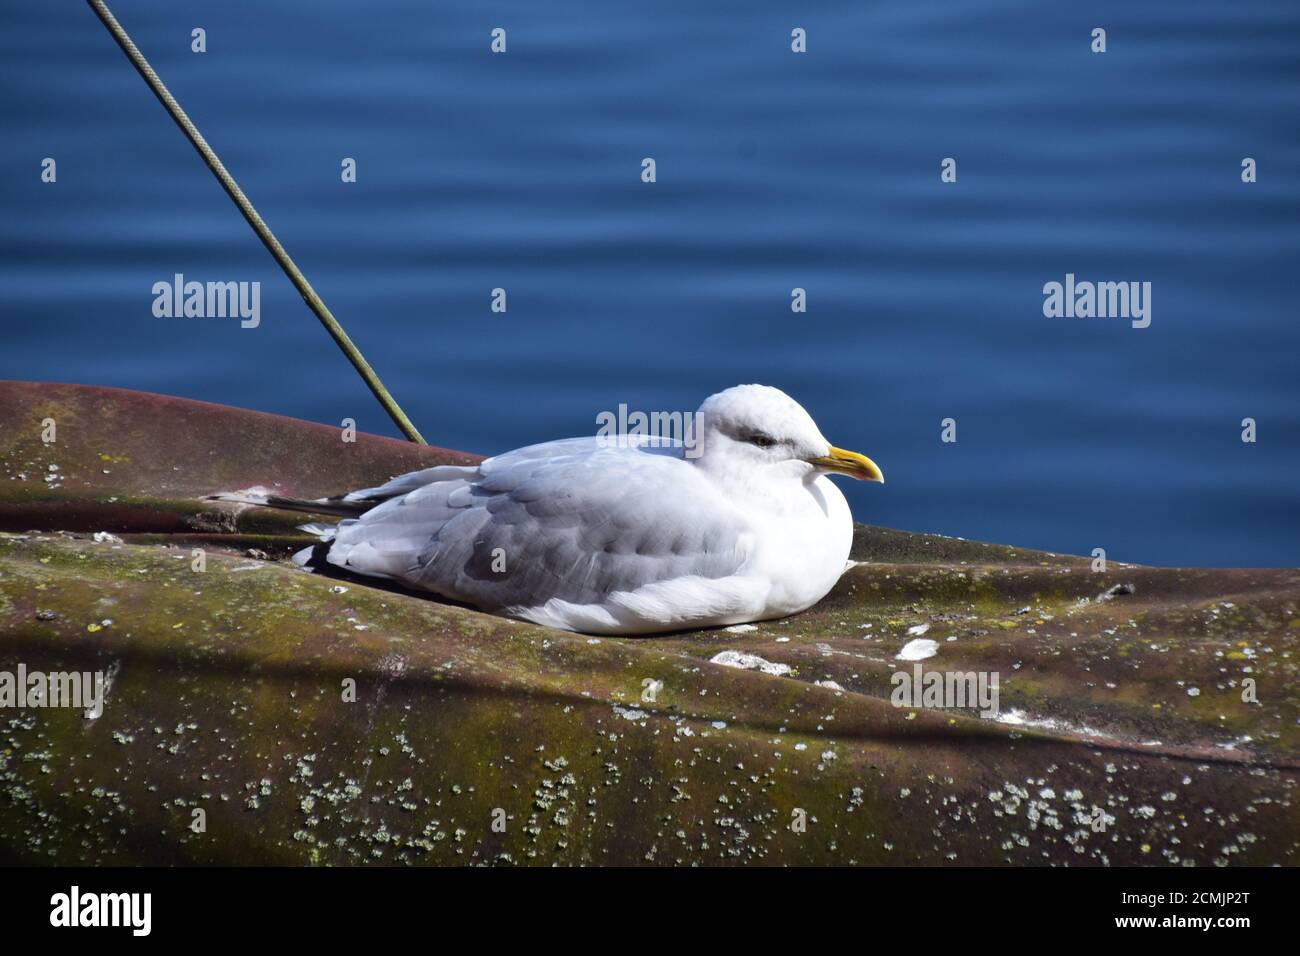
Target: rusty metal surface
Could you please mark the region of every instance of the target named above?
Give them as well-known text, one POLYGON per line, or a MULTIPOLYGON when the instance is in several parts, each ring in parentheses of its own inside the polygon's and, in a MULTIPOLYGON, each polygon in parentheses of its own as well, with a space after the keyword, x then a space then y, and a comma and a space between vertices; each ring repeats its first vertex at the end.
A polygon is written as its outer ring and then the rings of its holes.
POLYGON ((341 428, 292 420, 276 415, 121 389, 45 383, 0 381, 0 530, 53 527, 65 530, 274 533, 287 531, 304 520, 300 517, 213 507, 199 499, 213 492, 261 484, 281 494, 311 498, 362 485, 376 477, 444 463, 463 464, 481 460, 477 456, 359 433, 355 442, 343 442, 341 428), (53 420, 57 442, 48 446, 42 440, 42 421, 53 420))
POLYGON ((104 714, 91 721, 71 709, 0 709, 0 861, 66 863, 717 863, 1294 865, 1300 828, 1296 806, 1300 571, 1160 569, 1113 564, 1099 574, 1083 559, 861 526, 853 566, 823 603, 803 615, 746 627, 649 638, 590 638, 523 624, 356 581, 305 574, 278 558, 301 539, 292 529, 303 517, 202 503, 203 493, 259 484, 293 495, 323 496, 436 461, 470 461, 472 456, 364 436, 344 448, 337 429, 234 409, 109 389, 0 382, 0 664, 113 674, 104 714), (1000 715, 893 705, 891 675, 918 666, 925 672, 976 671, 1000 675, 1000 715), (790 670, 773 674, 710 663, 729 649, 790 670), (914 666, 895 655, 923 631, 938 653, 914 666), (58 442, 41 442, 42 419, 56 419, 58 442), (193 570, 193 547, 205 549, 205 570, 193 570), (198 809, 207 829, 190 829, 198 809))

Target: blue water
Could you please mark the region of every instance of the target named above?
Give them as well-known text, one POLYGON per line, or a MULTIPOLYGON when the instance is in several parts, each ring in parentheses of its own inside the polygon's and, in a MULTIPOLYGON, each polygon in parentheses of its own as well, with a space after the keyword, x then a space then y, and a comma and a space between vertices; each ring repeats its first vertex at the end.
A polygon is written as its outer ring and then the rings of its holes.
MULTIPOLYGON (((802 401, 834 443, 871 454, 889 477, 886 487, 844 483, 858 519, 875 523, 1147 563, 1217 565, 1300 565, 1300 385, 1295 284, 1300 252, 1300 6, 1294 0, 835 4, 551 2, 206 3, 117 0, 111 6, 431 443, 488 453, 558 436, 591 433, 601 409, 692 410, 706 394, 742 381, 775 384, 802 401), (1152 282, 1152 323, 1044 317, 1042 286, 1070 272, 1082 279, 1152 282), (489 31, 506 27, 508 53, 489 53, 489 31), (808 29, 808 54, 789 51, 793 26, 808 29), (1106 54, 1089 51, 1092 27, 1108 29, 1106 54), (808 289, 808 313, 790 312, 793 287, 808 289), (358 183, 341 183, 341 158, 357 159, 358 183), (206 28, 208 53, 189 52, 193 27, 206 28), (942 158, 958 160, 957 183, 940 183, 942 158), (492 288, 507 289, 508 312, 489 311, 492 288), (1258 443, 1240 441, 1242 418, 1257 419, 1258 443), (1258 160, 1258 183, 1240 182, 1245 156, 1258 160), (940 420, 957 420, 957 443, 940 442, 940 420), (645 156, 657 159, 657 183, 639 181, 645 156)), ((75 2, 0 6, 0 377, 85 382, 150 390, 397 433, 88 8, 75 2), (179 272, 192 279, 261 281, 261 326, 242 330, 234 320, 154 318, 152 284, 179 272), (57 159, 57 183, 40 182, 42 158, 57 159)))

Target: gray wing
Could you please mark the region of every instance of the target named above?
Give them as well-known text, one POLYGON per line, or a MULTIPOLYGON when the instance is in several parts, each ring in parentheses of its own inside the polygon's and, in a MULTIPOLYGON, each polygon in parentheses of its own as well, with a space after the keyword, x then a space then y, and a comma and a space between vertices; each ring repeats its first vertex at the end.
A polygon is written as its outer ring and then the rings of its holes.
POLYGON ((747 524, 676 449, 606 447, 592 437, 545 443, 486 460, 475 468, 431 469, 398 478, 374 492, 408 487, 357 519, 341 521, 327 555, 329 562, 359 573, 386 577, 490 610, 538 605, 555 598, 576 604, 598 603, 610 594, 688 575, 719 579, 734 574, 746 558, 747 524))

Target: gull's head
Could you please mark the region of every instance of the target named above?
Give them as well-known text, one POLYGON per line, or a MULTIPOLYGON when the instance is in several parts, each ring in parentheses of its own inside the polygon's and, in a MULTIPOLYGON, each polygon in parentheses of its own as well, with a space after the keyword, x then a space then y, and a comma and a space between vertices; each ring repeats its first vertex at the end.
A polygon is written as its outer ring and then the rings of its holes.
POLYGON ((803 407, 779 389, 763 385, 752 384, 733 387, 708 397, 699 408, 703 423, 701 463, 708 467, 740 468, 749 471, 777 469, 781 472, 802 475, 831 472, 883 483, 883 475, 875 463, 863 455, 832 446, 803 407))

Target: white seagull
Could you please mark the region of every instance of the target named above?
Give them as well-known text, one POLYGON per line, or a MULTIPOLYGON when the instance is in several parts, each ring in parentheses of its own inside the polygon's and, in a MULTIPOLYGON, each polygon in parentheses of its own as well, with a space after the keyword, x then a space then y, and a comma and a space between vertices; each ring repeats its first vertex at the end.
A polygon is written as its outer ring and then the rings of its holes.
POLYGON ((709 397, 699 408, 702 431, 693 447, 632 435, 619 442, 596 436, 552 441, 501 454, 473 466, 437 466, 400 476, 383 485, 315 503, 250 493, 217 497, 244 503, 358 514, 333 527, 313 525, 323 543, 296 556, 301 565, 320 560, 360 575, 387 579, 494 613, 562 629, 593 634, 643 634, 773 619, 805 610, 829 592, 845 569, 852 539, 853 519, 843 494, 826 477, 831 472, 883 483, 882 471, 866 456, 831 446, 807 412, 781 390, 763 385, 739 385, 709 397))

